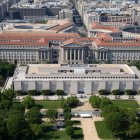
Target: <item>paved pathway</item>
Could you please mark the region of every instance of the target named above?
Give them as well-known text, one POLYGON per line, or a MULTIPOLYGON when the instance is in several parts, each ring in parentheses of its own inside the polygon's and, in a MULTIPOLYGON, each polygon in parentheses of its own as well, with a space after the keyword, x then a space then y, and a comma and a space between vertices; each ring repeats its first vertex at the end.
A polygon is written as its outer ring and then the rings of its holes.
POLYGON ((94 123, 96 121, 100 121, 103 119, 99 117, 95 117, 93 118, 76 118, 71 120, 77 120, 81 121, 81 127, 83 131, 84 136, 84 140, 100 140, 100 138, 98 136, 94 123))

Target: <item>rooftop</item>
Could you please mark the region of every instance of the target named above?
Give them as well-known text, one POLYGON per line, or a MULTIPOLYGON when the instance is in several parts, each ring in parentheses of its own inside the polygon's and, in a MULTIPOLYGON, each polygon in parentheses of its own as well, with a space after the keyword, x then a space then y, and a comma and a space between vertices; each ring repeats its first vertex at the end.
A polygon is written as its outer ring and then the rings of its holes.
POLYGON ((19 69, 20 71, 24 69, 24 70, 26 69, 25 75, 52 75, 59 74, 63 75, 63 73, 66 77, 66 74, 74 74, 72 75, 81 74, 93 74, 91 75, 100 74, 134 74, 133 72, 128 65, 122 64, 30 64, 26 67, 19 67, 19 69))

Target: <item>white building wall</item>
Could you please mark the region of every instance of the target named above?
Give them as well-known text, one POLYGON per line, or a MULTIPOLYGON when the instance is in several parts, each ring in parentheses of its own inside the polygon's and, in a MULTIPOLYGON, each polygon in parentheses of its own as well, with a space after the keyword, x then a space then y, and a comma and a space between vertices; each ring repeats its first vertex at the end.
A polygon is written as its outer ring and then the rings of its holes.
POLYGON ((19 90, 21 90, 22 89, 21 84, 21 82, 19 81, 15 82, 14 83, 14 89, 19 90))
POLYGON ((71 81, 70 84, 70 94, 78 94, 78 82, 76 81, 71 81))
POLYGON ((87 94, 91 94, 92 92, 92 81, 86 81, 85 84, 84 93, 87 94))
POLYGON ((42 90, 50 89, 50 82, 48 81, 43 81, 42 84, 42 90))
POLYGON ((106 87, 106 82, 104 81, 99 81, 99 85, 98 90, 105 89, 106 87))
POLYGON ((56 89, 64 90, 64 82, 62 81, 58 81, 56 84, 56 89))
POLYGON ((28 81, 28 90, 35 90, 36 88, 36 86, 35 81, 28 81))

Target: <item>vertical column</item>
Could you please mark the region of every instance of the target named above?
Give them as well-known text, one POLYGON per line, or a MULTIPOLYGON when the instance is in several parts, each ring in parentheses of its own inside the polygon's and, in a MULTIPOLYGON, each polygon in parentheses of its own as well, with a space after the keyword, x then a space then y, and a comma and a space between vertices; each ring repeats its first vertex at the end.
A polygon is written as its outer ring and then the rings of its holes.
POLYGON ((68 60, 68 49, 66 49, 66 60, 68 60))
POLYGON ((76 49, 74 49, 74 62, 76 59, 76 49))
POLYGON ((42 63, 42 50, 40 53, 40 59, 42 63))
POLYGON ((70 51, 70 60, 72 60, 72 49, 68 50, 70 51))
POLYGON ((108 52, 106 52, 106 59, 108 62, 108 52))
POLYGON ((83 61, 83 48, 81 51, 81 58, 83 61))
POLYGON ((98 52, 98 58, 100 61, 100 52, 98 52))
POLYGON ((80 60, 80 48, 78 51, 78 60, 80 60))
POLYGON ((102 56, 103 60, 105 60, 104 55, 105 57, 105 53, 103 52, 102 51, 103 58, 102 56))
POLYGON ((46 60, 46 51, 44 51, 44 60, 46 60))

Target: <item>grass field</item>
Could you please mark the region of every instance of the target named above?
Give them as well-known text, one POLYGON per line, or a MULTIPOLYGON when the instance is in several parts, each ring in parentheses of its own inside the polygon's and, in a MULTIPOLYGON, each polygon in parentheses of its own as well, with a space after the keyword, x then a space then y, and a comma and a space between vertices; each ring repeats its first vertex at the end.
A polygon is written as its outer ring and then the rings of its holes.
POLYGON ((42 108, 51 109, 55 109, 62 108, 60 102, 61 101, 54 101, 50 100, 52 101, 48 100, 43 100, 45 101, 36 101, 36 105, 40 106, 42 108))
POLYGON ((49 126, 45 126, 43 129, 45 130, 42 137, 40 137, 42 138, 38 140, 83 140, 83 133, 81 128, 75 127, 75 133, 73 137, 68 136, 65 131, 66 130, 62 130, 58 131, 52 130, 51 125, 49 126))
POLYGON ((97 121, 96 120, 95 125, 99 138, 104 139, 115 139, 112 134, 111 131, 110 131, 107 129, 104 121, 97 121))
POLYGON ((139 106, 137 102, 133 100, 112 100, 113 104, 117 105, 119 107, 126 109, 136 110, 139 106))

